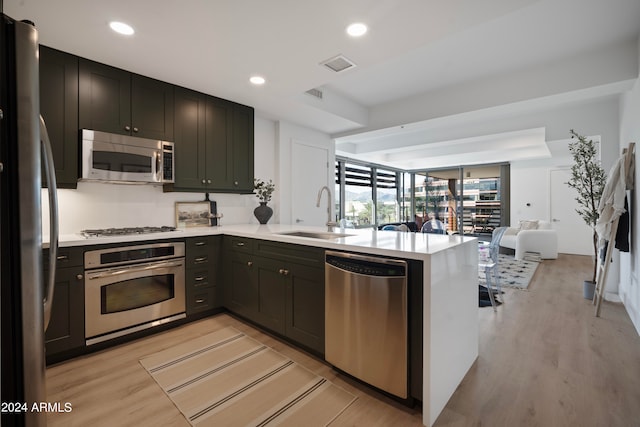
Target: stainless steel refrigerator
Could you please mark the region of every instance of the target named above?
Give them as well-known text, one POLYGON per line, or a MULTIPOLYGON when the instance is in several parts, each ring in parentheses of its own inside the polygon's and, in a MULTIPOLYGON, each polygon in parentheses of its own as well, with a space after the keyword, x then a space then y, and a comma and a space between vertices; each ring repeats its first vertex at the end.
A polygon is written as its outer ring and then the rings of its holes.
POLYGON ((52 301, 57 243, 57 218, 51 218, 50 255, 50 278, 43 278, 41 206, 41 166, 46 170, 49 192, 49 204, 53 211, 57 211, 55 196, 55 176, 46 129, 39 113, 38 34, 32 23, 18 22, 2 14, 0 21, 0 327, 1 331, 0 352, 0 399, 2 403, 1 424, 8 426, 46 426, 46 413, 35 410, 33 405, 46 402, 45 383, 44 333, 48 321, 52 301))

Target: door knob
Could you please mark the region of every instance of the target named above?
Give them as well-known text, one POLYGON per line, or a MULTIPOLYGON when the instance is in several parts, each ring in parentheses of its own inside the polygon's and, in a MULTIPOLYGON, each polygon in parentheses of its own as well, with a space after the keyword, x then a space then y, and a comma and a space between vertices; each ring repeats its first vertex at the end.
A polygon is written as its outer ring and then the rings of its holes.
POLYGON ((124 130, 128 132, 131 130, 131 127, 127 125, 127 126, 124 127, 124 130))

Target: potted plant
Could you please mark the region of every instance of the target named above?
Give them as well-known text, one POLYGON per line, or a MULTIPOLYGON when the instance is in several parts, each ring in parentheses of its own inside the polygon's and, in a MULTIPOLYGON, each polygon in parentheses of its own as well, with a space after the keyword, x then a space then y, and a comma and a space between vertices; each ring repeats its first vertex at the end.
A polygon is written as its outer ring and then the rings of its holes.
POLYGON ((254 190, 256 197, 260 200, 259 205, 254 211, 254 215, 258 220, 260 224, 266 224, 273 214, 273 209, 266 204, 271 200, 275 187, 271 179, 267 182, 260 179, 254 179, 254 190))
POLYGON ((598 237, 595 228, 599 216, 598 207, 606 182, 606 175, 596 156, 596 142, 581 135, 570 129, 571 139, 578 139, 568 144, 574 162, 571 168, 571 178, 567 184, 578 192, 576 199, 578 206, 575 210, 585 222, 593 231, 593 238, 594 262, 592 280, 584 282, 584 298, 593 299, 597 270, 598 237))

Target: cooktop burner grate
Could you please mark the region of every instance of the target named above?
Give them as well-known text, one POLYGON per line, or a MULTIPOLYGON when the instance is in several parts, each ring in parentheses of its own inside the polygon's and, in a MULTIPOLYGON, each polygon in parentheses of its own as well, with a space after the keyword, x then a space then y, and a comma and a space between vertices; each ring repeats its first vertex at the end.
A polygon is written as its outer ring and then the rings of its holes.
POLYGON ((82 230, 81 234, 87 238, 94 237, 100 237, 119 236, 126 235, 145 234, 163 232, 175 231, 176 227, 166 226, 157 227, 151 226, 146 226, 142 227, 131 227, 117 228, 95 229, 82 230))

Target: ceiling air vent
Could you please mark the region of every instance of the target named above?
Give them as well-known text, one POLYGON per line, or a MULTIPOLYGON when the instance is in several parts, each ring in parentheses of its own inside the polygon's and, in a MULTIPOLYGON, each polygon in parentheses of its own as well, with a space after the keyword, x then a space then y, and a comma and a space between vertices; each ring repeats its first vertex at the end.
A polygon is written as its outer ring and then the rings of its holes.
POLYGON ((353 68, 357 65, 342 55, 337 56, 329 59, 320 63, 320 64, 325 66, 335 72, 341 72, 351 68, 353 68))
POLYGON ((323 93, 321 90, 314 88, 313 89, 307 90, 306 93, 319 99, 322 99, 323 97, 323 93))

